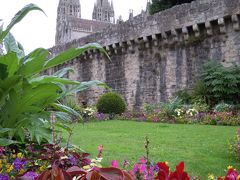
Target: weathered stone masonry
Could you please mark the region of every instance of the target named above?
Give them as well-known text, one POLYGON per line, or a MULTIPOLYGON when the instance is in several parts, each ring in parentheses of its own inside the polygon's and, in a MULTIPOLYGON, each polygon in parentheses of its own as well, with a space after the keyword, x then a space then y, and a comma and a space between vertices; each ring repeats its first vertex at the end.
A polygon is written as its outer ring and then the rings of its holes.
MULTIPOLYGON (((217 60, 226 64, 233 62, 240 64, 240 0, 198 0, 189 4, 185 4, 178 6, 151 16, 140 15, 124 23, 108 28, 103 32, 90 35, 63 45, 56 46, 50 49, 54 55, 71 47, 78 47, 90 42, 98 42, 105 48, 111 57, 111 62, 97 51, 88 51, 82 56, 63 66, 72 66, 78 73, 69 76, 80 81, 85 81, 97 79, 105 82, 125 97, 130 108, 138 109, 145 103, 156 103, 167 100, 170 97, 178 90, 186 88, 191 88, 195 81, 203 63, 212 60, 217 60)), ((97 88, 87 92, 84 97, 87 97, 90 103, 94 102, 98 96, 104 90, 97 88)))

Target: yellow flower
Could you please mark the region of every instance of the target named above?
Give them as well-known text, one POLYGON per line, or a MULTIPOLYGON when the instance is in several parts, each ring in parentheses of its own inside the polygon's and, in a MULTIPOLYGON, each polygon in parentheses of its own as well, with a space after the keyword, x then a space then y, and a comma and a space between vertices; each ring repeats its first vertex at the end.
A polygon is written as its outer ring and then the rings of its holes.
POLYGON ((227 169, 230 170, 228 169, 233 169, 233 166, 228 166, 227 169))
POLYGON ((5 155, 2 160, 4 164, 7 163, 7 157, 5 155))
POLYGON ((9 169, 8 167, 7 169, 7 173, 9 173, 14 169, 13 166, 14 165, 10 165, 9 169))
POLYGON ((238 175, 236 180, 240 180, 240 175, 238 175))
POLYGON ((209 180, 214 180, 214 178, 215 178, 213 174, 209 174, 208 177, 209 180))
POLYGON ((40 167, 39 166, 39 171, 43 172, 44 170, 45 172, 46 166, 44 165, 40 167))
POLYGON ((91 166, 87 165, 88 166, 83 166, 84 171, 85 170, 87 170, 91 169, 91 166))
POLYGON ((12 158, 16 158, 18 156, 16 154, 12 154, 12 158))
POLYGON ((24 169, 20 169, 19 174, 20 175, 24 174, 25 170, 24 169))
POLYGON ((10 168, 11 164, 9 163, 7 163, 6 166, 6 168, 10 168))
POLYGON ((166 161, 165 160, 165 164, 168 165, 170 163, 166 161))
POLYGON ((22 153, 18 153, 17 156, 19 158, 23 158, 23 154, 22 153))

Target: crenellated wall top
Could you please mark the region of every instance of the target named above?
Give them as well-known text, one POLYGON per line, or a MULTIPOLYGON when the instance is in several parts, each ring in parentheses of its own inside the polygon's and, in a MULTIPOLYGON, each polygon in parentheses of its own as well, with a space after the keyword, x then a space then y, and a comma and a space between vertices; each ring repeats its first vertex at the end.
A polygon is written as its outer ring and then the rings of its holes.
POLYGON ((157 45, 161 42, 166 44, 173 43, 177 41, 184 41, 188 39, 190 35, 199 36, 201 27, 205 29, 208 36, 213 34, 212 28, 213 22, 218 25, 221 33, 226 33, 225 23, 227 18, 233 23, 233 27, 236 31, 240 30, 240 15, 240 0, 196 0, 191 3, 179 5, 167 10, 158 13, 152 16, 146 16, 143 14, 138 15, 132 19, 120 24, 116 26, 111 26, 107 28, 102 32, 97 33, 78 39, 72 41, 68 43, 56 46, 50 49, 50 50, 54 55, 71 47, 78 47, 90 42, 97 42, 106 48, 106 50, 113 53, 120 48, 125 50, 130 49, 133 44, 137 44, 141 41, 147 45, 150 41, 157 45))

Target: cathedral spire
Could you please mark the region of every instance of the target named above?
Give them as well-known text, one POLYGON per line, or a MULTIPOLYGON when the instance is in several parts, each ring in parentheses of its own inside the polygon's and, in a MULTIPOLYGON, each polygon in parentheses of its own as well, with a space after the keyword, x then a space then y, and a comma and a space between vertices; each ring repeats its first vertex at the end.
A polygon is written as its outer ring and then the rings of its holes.
POLYGON ((59 0, 58 11, 58 18, 67 17, 67 16, 71 16, 79 18, 81 18, 81 10, 80 1, 78 0, 59 0))
POLYGON ((94 7, 92 15, 92 19, 94 20, 107 22, 111 23, 115 23, 114 10, 113 5, 113 1, 109 2, 108 0, 97 0, 94 6, 94 7))

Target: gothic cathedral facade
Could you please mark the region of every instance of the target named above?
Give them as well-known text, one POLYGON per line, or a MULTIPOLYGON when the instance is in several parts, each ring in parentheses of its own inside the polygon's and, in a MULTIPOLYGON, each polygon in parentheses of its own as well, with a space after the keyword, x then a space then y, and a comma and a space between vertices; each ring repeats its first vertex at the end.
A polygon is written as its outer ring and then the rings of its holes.
POLYGON ((88 35, 94 33, 101 31, 105 28, 111 25, 115 24, 115 18, 114 11, 113 2, 109 2, 108 0, 97 0, 94 5, 92 16, 92 20, 85 19, 81 18, 81 5, 79 0, 59 0, 59 3, 57 13, 57 20, 56 31, 55 44, 57 45, 66 43, 71 41, 88 35))

